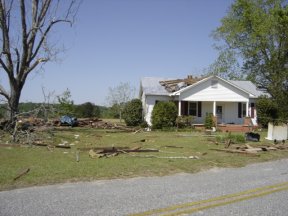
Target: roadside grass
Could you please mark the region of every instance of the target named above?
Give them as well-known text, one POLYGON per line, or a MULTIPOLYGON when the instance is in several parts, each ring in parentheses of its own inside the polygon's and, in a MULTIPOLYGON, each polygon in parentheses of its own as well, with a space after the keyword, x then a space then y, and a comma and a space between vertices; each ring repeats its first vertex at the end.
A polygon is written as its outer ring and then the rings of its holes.
MULTIPOLYGON (((168 175, 181 172, 193 173, 209 169, 215 167, 240 167, 250 163, 279 159, 288 157, 288 151, 271 151, 260 153, 260 157, 250 157, 244 155, 213 151, 212 148, 223 148, 224 144, 215 145, 214 138, 203 136, 203 133, 195 131, 172 131, 166 132, 160 131, 133 133, 110 133, 114 131, 86 128, 64 128, 58 128, 45 139, 48 143, 58 144, 65 142, 71 144, 71 149, 57 149, 50 150, 46 147, 30 146, 12 147, 0 147, 0 190, 7 190, 22 187, 66 182, 87 181, 102 179, 126 178, 139 176, 168 175), (80 161, 76 161, 77 148, 108 147, 131 147, 140 146, 144 149, 159 149, 161 152, 155 152, 120 154, 117 156, 109 158, 91 159, 87 151, 79 151, 80 161), (200 159, 189 159, 155 158, 158 157, 178 157, 181 156, 196 156, 200 159), (28 173, 15 180, 14 179, 22 170, 27 168, 31 169, 28 173)), ((270 142, 263 139, 265 132, 261 134, 262 141, 258 143, 252 143, 251 145, 255 146, 270 142)), ((226 133, 218 133, 219 136, 226 136, 226 133)), ((4 137, 0 143, 5 143, 4 137)))

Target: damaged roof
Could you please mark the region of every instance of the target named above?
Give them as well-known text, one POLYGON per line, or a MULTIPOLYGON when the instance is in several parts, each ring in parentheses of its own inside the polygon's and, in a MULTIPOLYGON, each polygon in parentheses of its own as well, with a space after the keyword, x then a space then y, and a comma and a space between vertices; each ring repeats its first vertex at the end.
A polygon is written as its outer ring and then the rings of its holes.
POLYGON ((168 95, 173 92, 177 91, 182 88, 193 84, 203 79, 205 77, 197 78, 198 77, 192 78, 194 77, 190 75, 186 77, 188 78, 181 79, 173 78, 153 77, 145 77, 141 79, 141 90, 147 95, 168 95))
MULTIPOLYGON (((181 79, 174 78, 152 77, 145 77, 141 79, 141 89, 140 91, 144 93, 146 95, 170 95, 171 93, 179 91, 181 89, 194 84, 208 77, 194 77, 188 74, 187 78, 181 79)), ((225 80, 229 83, 230 82, 231 84, 252 94, 253 96, 258 97, 264 94, 268 94, 258 89, 257 88, 251 81, 245 81, 225 80)))

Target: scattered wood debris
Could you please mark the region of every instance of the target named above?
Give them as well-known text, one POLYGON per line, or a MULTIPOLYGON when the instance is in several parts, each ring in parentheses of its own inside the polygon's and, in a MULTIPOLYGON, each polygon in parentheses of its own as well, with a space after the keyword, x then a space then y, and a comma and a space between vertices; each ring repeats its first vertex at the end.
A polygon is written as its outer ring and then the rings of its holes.
POLYGON ((230 147, 231 142, 227 141, 225 145, 225 149, 212 149, 210 150, 218 151, 222 151, 226 152, 233 153, 245 154, 251 156, 261 156, 257 153, 262 152, 272 151, 281 150, 288 150, 288 146, 287 144, 277 145, 261 145, 263 146, 257 145, 257 147, 254 147, 248 144, 242 145, 233 145, 233 149, 228 149, 229 145, 230 147))
POLYGON ((158 82, 161 83, 159 84, 165 87, 165 89, 169 92, 174 92, 179 90, 184 87, 191 85, 203 79, 205 77, 193 77, 192 75, 188 75, 187 78, 181 79, 167 80, 158 82))
POLYGON ((70 149, 72 147, 69 145, 55 145, 56 148, 61 148, 70 149))
POLYGON ((231 139, 227 139, 229 140, 225 141, 225 148, 229 148, 229 147, 232 143, 231 139))
MULTIPOLYGON (((94 148, 89 150, 89 156, 92 158, 112 157, 116 156, 121 153, 139 152, 159 152, 159 150, 157 149, 142 149, 141 147, 137 146, 132 148, 114 147, 94 148)), ((81 148, 77 150, 83 150, 83 148, 81 148)), ((85 150, 87 149, 86 147, 85 150)))
POLYGON ((261 156, 258 154, 254 153, 241 150, 226 149, 211 149, 209 150, 220 151, 231 153, 236 153, 252 156, 261 156))
POLYGON ((151 158, 164 159, 199 159, 199 157, 197 156, 163 156, 147 155, 129 155, 133 157, 147 158, 151 158))
POLYGON ((168 145, 164 146, 166 148, 185 148, 181 146, 168 145))
POLYGON ((20 172, 19 173, 13 180, 14 180, 14 181, 18 179, 29 172, 30 170, 30 168, 27 168, 25 169, 20 172))
MULTIPOLYGON (((84 119, 84 118, 82 119, 78 119, 78 127, 88 127, 104 129, 110 129, 119 130, 125 132, 136 132, 137 130, 137 129, 129 127, 123 125, 119 125, 115 123, 107 122, 97 118, 88 118, 84 119)), ((138 128, 138 132, 140 131, 138 128)))

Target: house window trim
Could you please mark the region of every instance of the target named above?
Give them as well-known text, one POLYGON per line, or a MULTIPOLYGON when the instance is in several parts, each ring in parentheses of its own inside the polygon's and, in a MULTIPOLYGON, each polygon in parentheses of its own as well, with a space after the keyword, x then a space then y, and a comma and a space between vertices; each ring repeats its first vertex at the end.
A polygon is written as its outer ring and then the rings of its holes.
POLYGON ((188 114, 189 116, 193 116, 197 117, 197 110, 198 112, 197 107, 197 102, 193 101, 189 101, 188 106, 188 114), (190 113, 190 108, 191 104, 195 104, 195 115, 191 114, 190 113))
POLYGON ((188 113, 186 113, 190 116, 192 116, 201 118, 202 116, 202 102, 200 101, 189 101, 188 104, 188 113), (193 104, 191 103, 195 104, 195 115, 190 114, 190 104, 193 104))

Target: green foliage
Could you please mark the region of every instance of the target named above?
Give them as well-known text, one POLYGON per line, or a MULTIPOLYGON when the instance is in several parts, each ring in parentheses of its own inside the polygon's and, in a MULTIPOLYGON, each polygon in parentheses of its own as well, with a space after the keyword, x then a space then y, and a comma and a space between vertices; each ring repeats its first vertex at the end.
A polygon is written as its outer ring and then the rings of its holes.
POLYGON ((58 113, 60 115, 73 115, 75 114, 74 103, 72 99, 71 98, 71 93, 69 89, 66 89, 61 96, 57 96, 58 103, 59 103, 57 107, 58 113))
POLYGON ((117 115, 120 120, 121 122, 122 117, 122 113, 125 106, 127 102, 131 100, 134 97, 135 93, 135 88, 133 87, 128 83, 121 83, 117 86, 112 88, 110 86, 107 98, 107 100, 109 103, 112 109, 110 110, 113 112, 115 112, 114 117, 117 115))
POLYGON ((183 128, 188 127, 192 125, 193 117, 194 116, 177 116, 176 121, 177 128, 183 128))
POLYGON ((124 119, 127 126, 137 126, 141 124, 142 122, 142 103, 140 99, 134 99, 128 102, 127 102, 123 110, 123 119, 124 119))
POLYGON ((166 102, 161 101, 156 104, 152 112, 152 127, 156 129, 161 129, 165 127, 171 127, 175 126, 175 124, 177 116, 177 108, 175 104, 176 103, 170 102, 172 101, 166 102))
POLYGON ((148 128, 149 126, 147 122, 146 121, 142 121, 142 123, 140 125, 141 128, 148 128))
POLYGON ((259 97, 256 104, 257 108, 257 115, 258 123, 262 125, 263 127, 267 127, 269 122, 271 122, 278 118, 278 109, 277 109, 275 101, 267 97, 259 97))
POLYGON ((234 143, 244 143, 246 142, 245 137, 243 134, 232 134, 231 132, 229 133, 224 136, 216 136, 216 141, 220 143, 224 143, 229 140, 230 140, 234 143))
POLYGON ((288 43, 288 2, 283 0, 236 0, 232 5, 227 15, 221 21, 221 26, 217 28, 214 35, 216 39, 222 39, 228 48, 239 55, 243 61, 243 65, 242 69, 248 79, 252 81, 258 86, 266 90, 271 95, 273 100, 276 104, 281 118, 287 118, 288 108, 287 104, 288 98, 288 87, 287 83, 288 77, 288 57, 287 53, 288 43))
POLYGON ((96 106, 90 102, 86 102, 86 103, 79 105, 75 107, 75 112, 77 115, 77 117, 87 118, 96 117, 100 117, 100 108, 97 106, 96 106))
POLYGON ((241 74, 241 69, 239 64, 237 60, 237 54, 232 50, 228 49, 224 47, 219 47, 215 48, 219 51, 219 54, 217 58, 214 63, 211 64, 205 71, 207 75, 214 75, 219 76, 225 79, 232 80, 236 80, 243 79, 244 77, 242 72, 241 74))
POLYGON ((5 118, 7 115, 7 104, 0 104, 0 118, 5 118))
POLYGON ((120 114, 119 112, 120 108, 119 105, 115 104, 113 105, 112 106, 108 108, 106 115, 110 117, 111 118, 118 118, 118 119, 120 118, 120 114))
POLYGON ((213 119, 213 115, 214 114, 210 113, 205 117, 205 124, 204 125, 206 129, 210 129, 215 126, 213 119))

